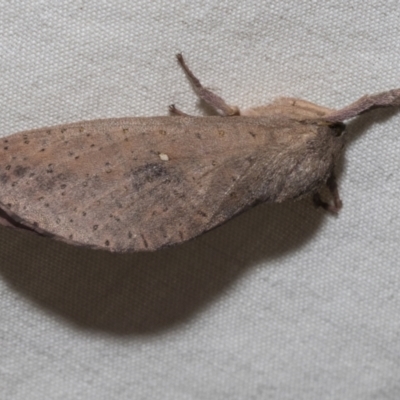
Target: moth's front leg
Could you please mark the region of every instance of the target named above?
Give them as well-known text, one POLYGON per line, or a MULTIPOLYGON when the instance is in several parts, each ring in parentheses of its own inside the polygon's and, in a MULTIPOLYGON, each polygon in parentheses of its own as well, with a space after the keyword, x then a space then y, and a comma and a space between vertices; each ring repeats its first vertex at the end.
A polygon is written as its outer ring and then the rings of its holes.
POLYGON ((313 202, 317 207, 321 207, 330 212, 336 214, 339 212, 343 205, 339 195, 338 187, 335 174, 332 172, 326 183, 327 187, 332 195, 333 203, 329 203, 322 200, 319 193, 315 193, 313 196, 313 202))
POLYGON ((324 120, 332 122, 342 122, 346 120, 354 117, 370 109, 379 107, 396 106, 400 106, 400 89, 395 89, 373 95, 366 95, 362 97, 358 100, 351 104, 339 110, 333 111, 323 117, 324 120))

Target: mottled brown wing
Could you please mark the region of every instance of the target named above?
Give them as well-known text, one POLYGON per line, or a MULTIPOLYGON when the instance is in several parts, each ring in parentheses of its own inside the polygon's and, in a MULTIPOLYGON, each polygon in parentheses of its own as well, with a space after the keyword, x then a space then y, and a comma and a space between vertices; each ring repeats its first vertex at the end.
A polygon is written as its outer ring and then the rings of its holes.
POLYGON ((280 119, 240 117, 231 118, 212 117, 158 117, 154 118, 132 118, 90 121, 20 133, 1 139, 0 160, 0 207, 16 221, 36 230, 75 244, 117 251, 132 251, 153 250, 189 239, 218 225, 257 201, 278 200, 286 178, 295 162, 282 167, 282 161, 292 157, 304 146, 305 138, 316 134, 311 127, 280 119), (296 135, 292 134, 292 123, 296 125, 296 135))

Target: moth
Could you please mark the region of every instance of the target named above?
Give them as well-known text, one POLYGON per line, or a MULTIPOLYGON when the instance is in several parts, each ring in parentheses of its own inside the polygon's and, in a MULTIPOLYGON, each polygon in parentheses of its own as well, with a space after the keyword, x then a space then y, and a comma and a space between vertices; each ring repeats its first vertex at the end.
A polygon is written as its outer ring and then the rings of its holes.
POLYGON ((335 165, 343 150, 345 126, 343 122, 375 107, 400 106, 400 88, 371 96, 367 95, 339 110, 330 109, 297 98, 281 98, 268 105, 244 110, 229 105, 220 97, 204 87, 187 66, 181 54, 177 54, 177 59, 201 99, 218 111, 219 115, 202 117, 190 116, 171 105, 172 116, 101 119, 21 132, 0 139, 0 220, 2 225, 28 230, 73 244, 119 252, 155 250, 191 239, 217 226, 258 203, 287 201, 312 196, 315 204, 337 214, 342 205, 335 178, 335 165), (325 185, 331 193, 331 201, 324 202, 319 193, 325 185))

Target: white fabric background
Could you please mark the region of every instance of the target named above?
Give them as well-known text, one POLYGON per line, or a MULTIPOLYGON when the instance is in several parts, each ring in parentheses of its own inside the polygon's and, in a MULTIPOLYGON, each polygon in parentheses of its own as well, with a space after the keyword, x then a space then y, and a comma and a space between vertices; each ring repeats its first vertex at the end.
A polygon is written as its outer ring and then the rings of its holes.
MULTIPOLYGON (((350 123, 345 161, 338 166, 343 209, 337 219, 313 207, 310 201, 260 206, 192 242, 156 253, 121 255, 83 249, 0 228, 0 399, 297 399, 396 399, 400 398, 400 115, 394 110, 376 110, 350 123)), ((203 111, 173 55, 181 50, 200 79, 231 103, 243 107, 263 104, 280 95, 298 96, 331 107, 341 107, 367 93, 400 87, 400 6, 398 1, 217 1, 166 1, 32 0, 25 2, 0 1, 0 115, 0 136, 43 126, 104 117, 167 115, 167 105, 174 103, 188 113, 199 114, 203 111)))

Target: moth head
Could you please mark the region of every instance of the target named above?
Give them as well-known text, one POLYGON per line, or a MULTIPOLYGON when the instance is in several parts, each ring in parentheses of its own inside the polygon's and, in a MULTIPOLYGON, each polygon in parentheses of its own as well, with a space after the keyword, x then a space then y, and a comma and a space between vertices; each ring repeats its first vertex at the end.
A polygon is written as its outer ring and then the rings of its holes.
POLYGON ((336 122, 329 125, 331 129, 332 134, 336 137, 340 137, 344 134, 346 126, 344 123, 340 122, 336 122))

